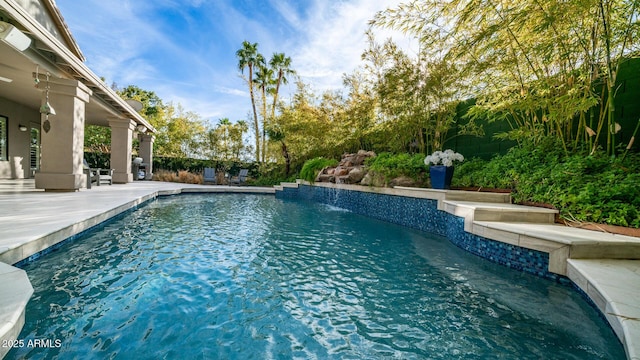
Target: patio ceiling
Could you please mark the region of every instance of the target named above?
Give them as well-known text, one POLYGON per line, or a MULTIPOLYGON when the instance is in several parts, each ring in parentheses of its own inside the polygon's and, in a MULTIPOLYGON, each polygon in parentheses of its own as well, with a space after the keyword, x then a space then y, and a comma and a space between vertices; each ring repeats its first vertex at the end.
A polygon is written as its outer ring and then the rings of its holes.
MULTIPOLYGON (((55 78, 70 79, 75 79, 87 86, 93 93, 85 110, 85 120, 87 124, 108 126, 108 119, 113 117, 128 118, 148 128, 152 133, 155 129, 111 89, 83 63, 81 59, 58 41, 37 22, 26 15, 23 19, 16 19, 10 22, 33 40, 31 46, 22 53, 1 40, 0 42, 0 77, 11 80, 10 82, 0 79, 0 96, 33 109, 37 111, 40 106, 42 90, 35 87, 34 76, 37 66, 41 77, 48 72, 55 78)), ((3 2, 0 2, 0 14, 4 18, 8 18, 7 13, 13 18, 20 18, 21 10, 2 8, 3 2)))

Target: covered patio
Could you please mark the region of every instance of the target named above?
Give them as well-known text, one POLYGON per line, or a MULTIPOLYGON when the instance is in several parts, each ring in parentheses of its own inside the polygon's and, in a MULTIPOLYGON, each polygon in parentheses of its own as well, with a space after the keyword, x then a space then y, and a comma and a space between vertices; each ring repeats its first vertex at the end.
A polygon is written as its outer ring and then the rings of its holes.
POLYGON ((53 1, 0 0, 0 108, 0 179, 35 179, 35 187, 49 191, 76 191, 86 186, 86 176, 83 169, 85 127, 89 124, 111 128, 111 144, 110 167, 114 169, 113 183, 128 183, 134 181, 131 168, 133 139, 137 137, 140 142, 139 155, 148 166, 148 173, 152 172, 154 129, 136 110, 136 103, 124 100, 84 64, 84 57, 53 1))

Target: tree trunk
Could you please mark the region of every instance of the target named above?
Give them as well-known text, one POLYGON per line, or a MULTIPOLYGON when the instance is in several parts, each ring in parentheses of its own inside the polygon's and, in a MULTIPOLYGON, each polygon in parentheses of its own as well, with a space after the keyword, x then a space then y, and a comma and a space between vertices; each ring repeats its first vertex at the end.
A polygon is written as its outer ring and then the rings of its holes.
POLYGON ((251 99, 254 118, 254 126, 256 146, 255 152, 256 154, 256 162, 260 163, 260 132, 258 119, 253 88, 253 66, 249 64, 249 79, 248 84, 249 82, 250 97, 251 99))
POLYGON ((262 163, 266 163, 266 137, 267 115, 267 108, 266 101, 267 103, 266 94, 266 90, 265 85, 262 85, 261 89, 262 93, 263 105, 262 113, 263 112, 262 136, 262 163))
POLYGON ((290 171, 290 155, 288 151, 288 149, 285 142, 283 141, 281 142, 282 146, 282 154, 285 160, 285 176, 288 176, 290 171))

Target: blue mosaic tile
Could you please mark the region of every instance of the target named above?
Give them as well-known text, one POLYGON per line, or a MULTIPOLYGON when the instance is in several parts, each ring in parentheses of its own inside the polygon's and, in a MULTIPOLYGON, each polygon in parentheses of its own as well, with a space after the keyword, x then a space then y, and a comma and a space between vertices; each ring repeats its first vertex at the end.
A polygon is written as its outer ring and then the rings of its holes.
POLYGON ((547 253, 520 247, 481 237, 464 231, 464 219, 438 210, 436 200, 400 196, 305 185, 301 185, 297 188, 285 188, 281 191, 276 192, 276 197, 284 199, 299 199, 331 205, 380 220, 447 237, 452 243, 461 248, 476 255, 511 268, 563 283, 571 283, 568 278, 548 271, 549 257, 547 253))

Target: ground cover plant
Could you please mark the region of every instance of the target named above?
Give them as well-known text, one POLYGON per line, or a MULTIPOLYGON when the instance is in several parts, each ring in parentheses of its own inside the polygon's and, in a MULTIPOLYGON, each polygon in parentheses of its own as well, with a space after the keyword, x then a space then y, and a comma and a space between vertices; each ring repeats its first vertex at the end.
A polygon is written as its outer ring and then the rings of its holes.
POLYGON ((405 153, 395 154, 384 152, 374 157, 370 158, 365 161, 369 171, 382 175, 387 183, 392 179, 403 176, 411 178, 418 184, 425 184, 427 167, 424 163, 424 155, 420 154, 409 154, 405 153))
POLYGON ((338 161, 334 159, 329 159, 322 157, 317 157, 307 161, 303 166, 300 172, 300 178, 310 182, 314 182, 319 172, 326 167, 331 166, 336 166, 338 163, 338 161))
POLYGON ((640 228, 640 154, 630 153, 624 157, 611 158, 601 151, 590 155, 588 151, 574 150, 567 154, 555 139, 548 139, 536 146, 528 145, 513 148, 505 155, 496 157, 489 161, 474 159, 457 166, 452 185, 462 187, 476 187, 510 189, 515 203, 527 203, 550 204, 559 210, 561 218, 570 221, 602 223, 627 227, 640 228))

